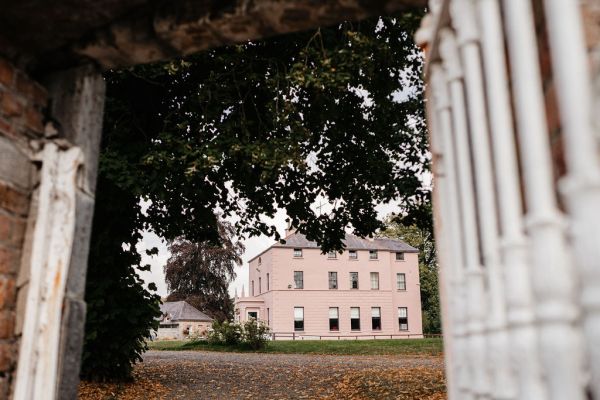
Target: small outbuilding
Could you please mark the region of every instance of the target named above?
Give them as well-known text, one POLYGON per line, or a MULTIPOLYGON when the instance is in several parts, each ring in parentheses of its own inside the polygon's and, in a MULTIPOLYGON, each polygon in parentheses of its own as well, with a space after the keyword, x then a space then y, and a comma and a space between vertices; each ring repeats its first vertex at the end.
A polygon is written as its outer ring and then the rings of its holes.
POLYGON ((193 336, 204 336, 212 324, 213 319, 201 311, 184 301, 179 301, 175 302, 166 302, 161 305, 161 314, 159 325, 157 332, 157 339, 165 340, 168 339, 184 339, 193 336))

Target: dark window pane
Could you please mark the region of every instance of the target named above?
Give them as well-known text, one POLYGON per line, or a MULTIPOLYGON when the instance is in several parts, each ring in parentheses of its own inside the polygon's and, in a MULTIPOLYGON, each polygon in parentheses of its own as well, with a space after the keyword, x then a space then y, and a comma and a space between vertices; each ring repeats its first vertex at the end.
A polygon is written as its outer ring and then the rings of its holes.
POLYGON ((337 318, 330 318, 329 321, 329 329, 332 331, 339 331, 339 319, 337 318))
POLYGON ((381 318, 379 317, 373 317, 372 320, 372 329, 375 330, 381 330, 381 318))
POLYGON ((351 329, 354 330, 360 330, 360 319, 351 319, 351 329))
POLYGON ((302 320, 295 320, 294 323, 294 328, 296 331, 300 331, 304 330, 304 321, 302 320))

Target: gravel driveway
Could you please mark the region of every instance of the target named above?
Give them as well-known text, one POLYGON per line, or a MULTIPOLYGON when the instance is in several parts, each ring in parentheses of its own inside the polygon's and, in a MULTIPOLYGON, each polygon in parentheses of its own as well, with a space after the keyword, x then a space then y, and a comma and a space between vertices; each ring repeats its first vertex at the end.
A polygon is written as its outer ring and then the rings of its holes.
POLYGON ((149 351, 144 356, 144 362, 136 368, 136 373, 163 386, 168 393, 167 399, 284 399, 346 398, 367 399, 371 398, 420 399, 439 399, 443 390, 443 360, 437 357, 383 356, 348 356, 203 352, 197 351, 149 351), (426 386, 426 391, 411 386, 416 386, 426 386))

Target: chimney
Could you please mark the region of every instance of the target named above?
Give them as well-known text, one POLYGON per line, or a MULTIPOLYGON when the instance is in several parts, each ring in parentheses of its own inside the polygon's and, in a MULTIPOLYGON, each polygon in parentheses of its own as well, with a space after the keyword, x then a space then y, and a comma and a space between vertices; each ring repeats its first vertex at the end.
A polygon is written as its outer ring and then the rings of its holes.
POLYGON ((295 233, 296 232, 296 228, 293 227, 291 221, 288 221, 288 225, 285 231, 285 237, 287 237, 295 233))

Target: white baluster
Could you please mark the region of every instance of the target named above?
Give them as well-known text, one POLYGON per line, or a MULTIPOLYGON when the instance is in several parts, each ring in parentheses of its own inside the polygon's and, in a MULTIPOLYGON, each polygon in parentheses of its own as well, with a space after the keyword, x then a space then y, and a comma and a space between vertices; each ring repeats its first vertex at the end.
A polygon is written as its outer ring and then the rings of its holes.
POLYGON ((446 29, 440 32, 442 40, 440 46, 440 51, 443 57, 447 71, 453 111, 453 144, 455 151, 457 166, 458 185, 460 193, 463 234, 461 237, 464 242, 467 279, 466 292, 468 320, 468 338, 469 378, 468 387, 460 387, 471 391, 479 398, 489 398, 489 379, 486 368, 487 362, 485 327, 486 304, 485 300, 483 275, 480 264, 478 239, 476 222, 472 175, 470 159, 467 122, 462 77, 462 69, 455 37, 451 30, 446 29))
POLYGON ((528 260, 528 252, 523 223, 521 201, 512 116, 510 104, 503 35, 498 0, 479 0, 479 7, 482 49, 486 76, 486 86, 488 95, 488 105, 495 166, 495 173, 502 238, 500 247, 503 255, 503 268, 510 338, 510 351, 513 367, 518 379, 518 398, 522 400, 544 400, 545 395, 538 358, 536 332, 534 325, 534 310, 528 260))
POLYGON ((598 154, 598 146, 593 125, 592 98, 591 90, 592 86, 582 20, 578 2, 571 0, 545 0, 545 6, 555 82, 566 151, 567 175, 561 182, 561 191, 565 199, 571 217, 574 251, 582 279, 581 299, 584 311, 583 318, 587 354, 592 374, 592 389, 596 397, 600 398, 600 162, 598 154))
MULTIPOLYGON (((460 318, 464 309, 460 287, 464 284, 462 245, 461 240, 461 224, 458 206, 458 200, 454 154, 452 146, 452 118, 445 74, 440 64, 431 65, 429 84, 432 88, 436 120, 435 126, 430 126, 432 151, 434 155, 436 173, 435 186, 437 193, 436 203, 442 216, 439 238, 443 244, 443 251, 438 245, 438 255, 440 250, 445 256, 445 267, 440 270, 440 277, 443 281, 443 288, 448 293, 445 297, 447 310, 446 315, 450 320, 450 330, 444 330, 445 348, 450 337, 452 348, 451 360, 446 354, 447 368, 452 370, 447 375, 449 400, 464 398, 458 393, 458 378, 461 374, 462 369, 466 367, 464 343, 464 318, 460 318)), ((435 225, 440 225, 439 219, 435 225)))
POLYGON ((496 215, 495 196, 487 117, 483 78, 481 68, 481 56, 478 42, 479 38, 475 5, 472 0, 453 0, 450 11, 458 33, 458 39, 464 65, 464 77, 466 88, 475 181, 484 271, 488 288, 488 316, 487 327, 489 339, 489 360, 488 365, 492 378, 492 398, 497 399, 512 399, 516 398, 515 385, 510 367, 504 286, 501 275, 500 256, 497 245, 498 241, 498 224, 496 215))
POLYGON ((507 35, 513 81, 513 86, 527 206, 527 228, 531 242, 533 269, 533 283, 536 305, 536 312, 539 323, 539 348, 543 369, 548 385, 548 395, 550 399, 563 400, 580 400, 584 398, 581 380, 581 343, 578 330, 575 325, 578 317, 578 309, 575 299, 576 285, 564 232, 564 223, 558 210, 553 182, 548 133, 544 111, 541 80, 538 62, 532 8, 528 0, 503 0, 507 35))

